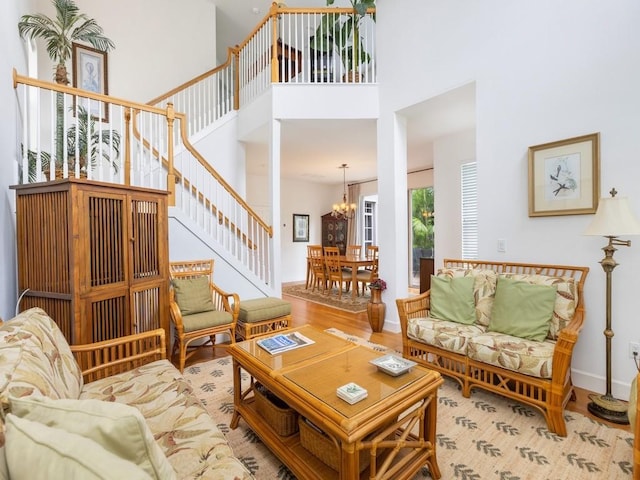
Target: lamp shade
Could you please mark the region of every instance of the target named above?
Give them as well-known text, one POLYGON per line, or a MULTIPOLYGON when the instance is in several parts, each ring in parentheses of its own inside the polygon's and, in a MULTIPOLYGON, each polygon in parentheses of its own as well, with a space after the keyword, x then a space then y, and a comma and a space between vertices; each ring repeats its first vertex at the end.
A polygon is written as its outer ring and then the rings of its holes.
POLYGON ((583 235, 588 235, 610 237, 633 235, 640 235, 640 223, 632 212, 627 198, 614 196, 607 198, 601 198, 595 215, 592 222, 585 231, 583 235))

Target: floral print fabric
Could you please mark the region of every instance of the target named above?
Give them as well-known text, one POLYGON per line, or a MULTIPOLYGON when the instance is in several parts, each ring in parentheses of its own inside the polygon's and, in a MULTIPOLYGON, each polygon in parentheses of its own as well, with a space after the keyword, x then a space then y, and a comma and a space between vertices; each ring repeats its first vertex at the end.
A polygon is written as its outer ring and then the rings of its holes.
MULTIPOLYGON (((241 462, 234 457, 225 437, 192 390, 191 386, 169 361, 161 360, 130 371, 83 385, 81 372, 62 333, 44 311, 34 307, 0 326, 0 400, 5 411, 9 408, 8 397, 45 396, 54 399, 93 399, 124 403, 137 408, 142 413, 158 444, 175 470, 178 478, 212 480, 244 480, 253 478, 241 462)), ((0 455, 4 455, 4 425, 0 421, 0 455)), ((6 466, 0 461, 0 478, 7 477, 6 466)))

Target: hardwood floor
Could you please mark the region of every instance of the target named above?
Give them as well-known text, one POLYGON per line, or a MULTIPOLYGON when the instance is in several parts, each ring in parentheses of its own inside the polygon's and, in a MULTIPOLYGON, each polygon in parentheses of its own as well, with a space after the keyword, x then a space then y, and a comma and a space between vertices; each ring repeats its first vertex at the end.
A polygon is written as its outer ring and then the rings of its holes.
MULTIPOLYGON (((385 331, 378 333, 372 332, 368 322, 366 312, 356 314, 335 309, 303 300, 295 297, 284 295, 283 298, 291 303, 292 307, 293 326, 298 326, 310 324, 322 329, 333 327, 350 334, 355 335, 397 350, 402 352, 402 341, 400 333, 393 333, 385 331)), ((620 425, 604 421, 591 415, 587 408, 589 400, 588 395, 592 392, 576 387, 576 400, 568 402, 567 409, 581 414, 608 425, 628 431, 629 425, 620 425)), ((209 349, 203 349, 201 354, 196 355, 189 361, 187 365, 211 359, 213 355, 209 349)), ((216 356, 225 355, 224 349, 216 349, 216 356)), ((387 304, 387 309, 396 306, 387 304)))

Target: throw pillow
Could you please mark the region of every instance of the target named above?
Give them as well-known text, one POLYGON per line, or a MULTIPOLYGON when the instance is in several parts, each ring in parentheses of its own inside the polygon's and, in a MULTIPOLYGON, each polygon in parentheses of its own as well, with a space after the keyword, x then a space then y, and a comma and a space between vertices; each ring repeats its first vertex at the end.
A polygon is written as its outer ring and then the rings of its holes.
POLYGON ((37 478, 98 480, 113 479, 146 480, 150 479, 149 475, 135 464, 119 457, 103 448, 94 441, 81 436, 8 414, 5 420, 6 429, 5 433, 6 439, 5 453, 10 478, 37 478))
POLYGON ((208 276, 202 276, 198 277, 181 279, 177 278, 172 280, 174 291, 176 301, 181 311, 182 315, 187 315, 214 310, 208 276))
POLYGON ((521 338, 537 341, 543 341, 548 333, 556 297, 556 285, 536 285, 521 281, 517 281, 506 278, 499 277, 490 322, 487 330, 506 334, 521 338))
POLYGON ((55 400, 37 397, 11 398, 11 413, 19 417, 90 439, 114 455, 135 464, 145 471, 151 478, 160 480, 175 479, 175 472, 150 431, 143 416, 137 409, 126 404, 89 399, 85 400, 75 400, 67 399, 55 400))
POLYGON ((473 290, 475 280, 472 276, 466 277, 444 277, 432 276, 431 281, 430 306, 430 317, 439 319, 451 321, 464 324, 474 324, 476 317, 473 290))

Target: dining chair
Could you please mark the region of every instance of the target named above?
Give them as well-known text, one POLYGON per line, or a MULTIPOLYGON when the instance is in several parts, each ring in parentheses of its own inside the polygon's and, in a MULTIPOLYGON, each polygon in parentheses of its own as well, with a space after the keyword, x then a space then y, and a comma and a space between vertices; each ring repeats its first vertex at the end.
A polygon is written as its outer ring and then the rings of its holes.
POLYGON ((364 268, 358 271, 357 276, 358 284, 362 284, 362 294, 364 297, 365 288, 367 284, 373 281, 378 278, 378 246, 368 245, 366 248, 366 259, 373 260, 373 264, 364 268))
POLYGON ((327 284, 327 277, 322 246, 318 245, 313 245, 308 250, 309 257, 308 258, 311 270, 311 277, 312 291, 313 293, 317 287, 319 290, 322 285, 322 292, 324 295, 327 284))
POLYGON ((312 261, 312 257, 316 256, 323 257, 322 249, 322 245, 307 245, 307 268, 305 289, 310 288, 314 283, 314 275, 312 261))
POLYGON ((216 343, 216 334, 228 333, 231 343, 235 343, 235 331, 239 313, 240 302, 238 294, 225 292, 213 283, 213 275, 214 259, 192 261, 170 262, 169 272, 171 281, 170 298, 170 314, 174 327, 174 342, 172 350, 172 359, 178 350, 179 356, 178 364, 180 372, 183 372, 186 360, 196 353, 198 349, 210 346, 213 350, 218 346, 228 346, 216 343), (206 342, 196 345, 191 345, 192 341, 209 337, 206 342))
MULTIPOLYGON (((347 245, 345 252, 345 256, 360 257, 362 253, 362 245, 347 245)), ((349 266, 342 266, 343 270, 350 275, 352 274, 352 268, 349 266)), ((347 293, 350 289, 350 282, 347 286, 347 293)))
POLYGON ((325 261, 329 293, 333 288, 334 284, 338 283, 338 296, 341 300, 342 292, 342 285, 347 286, 347 292, 351 281, 351 272, 345 272, 341 266, 340 252, 338 247, 324 247, 324 257, 325 261))

